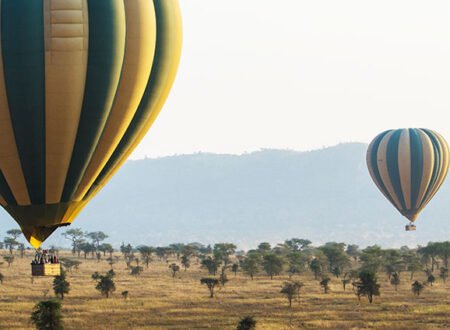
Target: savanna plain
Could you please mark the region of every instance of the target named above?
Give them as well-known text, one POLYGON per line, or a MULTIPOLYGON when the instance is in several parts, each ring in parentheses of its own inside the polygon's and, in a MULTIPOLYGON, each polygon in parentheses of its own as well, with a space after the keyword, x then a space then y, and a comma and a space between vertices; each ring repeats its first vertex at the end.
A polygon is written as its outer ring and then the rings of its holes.
MULTIPOLYGON (((194 258, 186 272, 182 266, 173 278, 169 265, 179 262, 175 257, 160 261, 157 257, 150 264, 148 270, 143 264, 143 272, 137 276, 131 275, 121 255, 116 253, 118 262, 114 264, 116 292, 109 298, 105 298, 95 288, 95 282, 91 277, 94 272, 105 273, 111 268, 105 257, 100 260, 80 257, 80 266, 66 274, 71 289, 62 302, 62 312, 66 329, 235 329, 238 321, 249 314, 258 322, 255 329, 450 329, 450 283, 437 279, 433 286, 426 286, 420 296, 412 295, 410 273, 401 273, 401 282, 396 291, 384 273, 378 273, 381 295, 375 298, 371 305, 364 296, 359 302, 350 284, 344 291, 341 279, 331 275, 330 290, 326 295, 312 273, 307 271, 291 277, 304 283, 290 309, 287 298, 279 292, 284 282, 289 280, 288 273, 271 278, 261 272, 252 279, 238 270, 236 276, 230 271, 226 285, 216 289, 215 297, 211 298, 207 287, 200 284, 200 279, 209 276, 207 270, 201 267, 199 261, 194 258), (128 298, 121 295, 128 290, 128 298)), ((18 254, 10 267, 5 263, 0 266, 0 272, 5 276, 0 287, 0 329, 32 329, 30 314, 35 304, 54 295, 52 287, 53 278, 39 277, 32 280, 30 262, 34 253, 28 250, 22 259, 18 254)), ((425 282, 427 276, 422 272, 417 272, 415 279, 425 282)), ((76 258, 68 252, 59 252, 64 257, 76 258)), ((1 255, 8 255, 9 251, 3 250, 1 255)))

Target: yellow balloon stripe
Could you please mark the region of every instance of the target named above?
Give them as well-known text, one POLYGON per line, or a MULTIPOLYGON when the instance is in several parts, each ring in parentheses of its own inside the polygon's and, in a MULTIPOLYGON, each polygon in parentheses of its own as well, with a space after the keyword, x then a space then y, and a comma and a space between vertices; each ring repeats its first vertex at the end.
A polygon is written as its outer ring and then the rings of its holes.
POLYGON ((382 181, 386 188, 388 193, 392 199, 396 208, 401 211, 402 207, 393 187, 389 174, 387 166, 387 146, 390 139, 394 132, 392 131, 385 135, 385 136, 380 143, 377 154, 378 163, 378 167, 382 181))
POLYGON ((87 65, 88 37, 88 11, 87 0, 60 1, 44 0, 45 46, 46 120, 46 203, 56 203, 60 202, 73 151, 75 141, 78 130, 85 86, 87 65))
POLYGON ((428 135, 421 130, 417 130, 419 135, 422 146, 422 160, 423 158, 422 178, 420 186, 417 200, 415 206, 415 207, 419 213, 423 208, 422 203, 428 188, 431 182, 432 177, 434 168, 434 150, 432 142, 428 135))
POLYGON ((140 142, 150 128, 153 123, 160 112, 168 96, 174 81, 178 67, 181 55, 182 39, 182 24, 180 8, 177 0, 162 0, 158 1, 164 13, 164 27, 162 28, 168 32, 163 34, 166 40, 161 41, 167 48, 166 52, 167 58, 161 64, 161 74, 164 78, 164 82, 155 87, 154 94, 154 98, 156 101, 150 104, 152 108, 150 115, 142 129, 137 133, 133 143, 128 148, 121 157, 118 163, 104 178, 94 189, 87 199, 87 201, 91 200, 95 195, 112 177, 124 163, 135 148, 140 142))
POLYGON ((116 148, 126 131, 138 107, 144 93, 151 71, 155 49, 156 39, 156 21, 154 5, 152 1, 144 0, 138 0, 134 1, 125 1, 125 10, 127 19, 126 26, 127 31, 125 56, 121 79, 111 113, 96 150, 93 156, 73 200, 79 201, 84 197, 101 171, 104 167, 116 148))
POLYGON ((440 149, 441 161, 438 169, 439 173, 438 172, 438 177, 429 194, 429 195, 422 205, 422 208, 426 206, 431 200, 435 195, 442 185, 447 175, 449 166, 449 151, 447 142, 445 140, 439 133, 432 131, 432 132, 439 142, 438 144, 440 149))
MULTIPOLYGON (((2 52, 0 42, 0 130, 1 134, 0 143, 0 168, 16 200, 19 205, 28 205, 31 203, 23 171, 18 152, 11 119, 8 102, 5 83, 2 52)), ((0 9, 2 1, 0 0, 0 9)), ((1 20, 0 22, 0 29, 1 27, 1 20)))

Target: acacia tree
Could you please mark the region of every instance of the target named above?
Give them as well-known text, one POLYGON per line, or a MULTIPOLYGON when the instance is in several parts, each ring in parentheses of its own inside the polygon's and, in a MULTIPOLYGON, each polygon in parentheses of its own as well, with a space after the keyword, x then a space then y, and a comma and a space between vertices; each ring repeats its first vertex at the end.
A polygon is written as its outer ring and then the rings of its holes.
POLYGON ((320 262, 317 258, 313 258, 315 259, 311 260, 309 267, 314 274, 314 277, 316 281, 318 278, 322 273, 322 266, 320 262))
POLYGON ((356 294, 359 300, 362 295, 367 296, 369 303, 373 303, 373 296, 379 296, 380 292, 379 290, 380 286, 377 281, 377 279, 375 271, 370 269, 363 269, 358 273, 359 281, 355 282, 356 290, 356 294))
POLYGON ((210 298, 213 298, 214 296, 214 291, 217 286, 219 286, 219 280, 214 278, 202 278, 200 281, 200 283, 206 285, 208 288, 210 292, 210 298))
POLYGON ((412 285, 412 290, 413 294, 419 296, 423 290, 424 289, 424 285, 419 282, 416 280, 412 285))
POLYGON ((273 276, 279 275, 283 269, 284 262, 283 258, 277 255, 273 254, 268 254, 263 256, 263 260, 262 265, 264 270, 271 279, 273 279, 273 276))
POLYGON ((447 277, 448 279, 449 273, 448 275, 449 271, 448 268, 444 266, 445 267, 441 267, 439 276, 443 281, 445 284, 447 277))
POLYGON ((267 242, 263 242, 259 244, 257 249, 260 254, 264 255, 270 253, 272 249, 271 244, 267 242))
POLYGON ((23 258, 25 253, 25 245, 23 243, 19 243, 18 248, 20 252, 20 257, 23 258))
POLYGON ((404 256, 404 260, 406 265, 407 271, 410 272, 410 279, 413 280, 414 276, 414 275, 417 271, 421 271, 423 267, 420 261, 420 258, 414 253, 415 254, 411 254, 404 256))
POLYGON ((289 240, 285 240, 284 244, 293 252, 303 251, 304 250, 312 243, 310 240, 304 239, 293 238, 289 240))
POLYGON ((2 258, 7 262, 8 266, 9 268, 10 266, 14 261, 15 259, 14 255, 7 255, 2 258))
POLYGON ((328 270, 338 278, 344 271, 344 269, 350 267, 350 260, 348 255, 344 253, 345 243, 329 242, 319 248, 319 250, 323 252, 327 259, 328 263, 328 270))
POLYGON ((391 278, 396 272, 398 276, 405 267, 405 263, 402 257, 402 256, 398 250, 390 249, 386 249, 388 250, 383 250, 382 255, 383 253, 383 266, 384 270, 387 275, 389 280, 391 280, 391 278))
POLYGON ((165 260, 167 260, 170 249, 167 247, 156 247, 155 252, 155 253, 159 258, 160 261, 164 259, 165 260))
POLYGON ((445 267, 447 268, 449 267, 450 249, 450 241, 444 241, 446 242, 441 242, 435 243, 437 253, 442 260, 445 267))
POLYGON ((109 253, 109 255, 111 258, 114 251, 114 249, 111 244, 107 243, 102 243, 98 248, 99 251, 102 252, 103 252, 103 256, 106 256, 106 253, 109 253))
POLYGON ((323 289, 325 294, 327 294, 330 288, 329 287, 329 283, 331 279, 328 277, 323 277, 320 282, 320 285, 323 289))
POLYGON ((96 280, 97 282, 96 289, 103 295, 107 298, 111 297, 110 296, 116 289, 113 279, 115 275, 114 271, 110 270, 105 275, 101 275, 97 272, 96 272, 92 275, 92 279, 96 280))
POLYGON ((94 253, 96 250, 94 245, 90 243, 86 242, 81 242, 79 246, 80 251, 82 251, 84 255, 84 259, 87 259, 87 255, 90 253, 94 253))
POLYGON ((359 246, 354 244, 349 244, 351 245, 347 245, 346 251, 347 255, 353 258, 355 263, 357 261, 359 256, 361 253, 360 249, 359 251, 359 246))
POLYGON ((173 263, 169 266, 169 267, 172 272, 172 276, 173 278, 177 275, 175 274, 180 271, 180 267, 177 264, 173 263))
POLYGON ((214 245, 213 252, 214 257, 217 261, 222 262, 226 267, 230 262, 230 256, 234 254, 237 246, 231 243, 219 243, 214 245))
POLYGON ((92 245, 93 245, 95 249, 95 253, 99 251, 100 243, 110 236, 101 231, 96 231, 98 232, 91 232, 86 234, 86 237, 90 238, 92 241, 92 245))
POLYGON ((82 230, 81 228, 72 228, 67 230, 61 235, 72 242, 72 254, 74 254, 74 256, 77 252, 79 257, 81 251, 80 246, 84 241, 85 234, 82 230))
POLYGON ((227 282, 229 281, 227 276, 226 274, 226 270, 228 267, 223 266, 222 269, 221 273, 219 277, 219 281, 222 286, 224 287, 227 282))
POLYGON ((41 330, 61 330, 64 328, 61 313, 61 303, 56 300, 49 300, 47 301, 42 301, 36 304, 31 315, 31 322, 35 325, 36 329, 41 330))
POLYGON ((111 258, 107 258, 106 260, 109 265, 110 265, 111 269, 113 269, 114 264, 117 263, 117 259, 110 257, 111 258))
POLYGON ((287 298, 289 303, 289 307, 292 307, 292 300, 297 296, 298 298, 300 291, 300 289, 303 285, 304 284, 298 281, 286 281, 288 282, 284 282, 284 283, 280 292, 280 293, 284 294, 287 298))
POLYGON ((133 247, 129 244, 125 245, 123 242, 122 245, 120 247, 120 251, 123 255, 125 259, 128 259, 129 255, 131 255, 133 252, 133 247))
POLYGON ((374 245, 375 246, 370 246, 362 250, 359 258, 362 264, 362 269, 369 270, 375 272, 377 272, 379 269, 383 264, 384 260, 383 255, 383 251, 380 246, 374 245))
POLYGON ((291 277, 296 274, 299 274, 305 270, 308 262, 308 256, 303 252, 297 251, 293 251, 295 252, 292 252, 287 255, 288 265, 288 269, 289 277, 291 277))
POLYGON ((147 269, 149 268, 149 263, 153 260, 152 255, 154 253, 155 249, 152 247, 145 245, 141 245, 136 248, 137 250, 140 254, 142 259, 145 264, 147 269))
POLYGON ((436 279, 434 275, 433 274, 429 274, 427 278, 427 283, 431 285, 432 286, 436 279))
POLYGON ((396 272, 392 274, 391 277, 390 281, 391 285, 393 285, 395 289, 396 292, 398 288, 398 284, 399 286, 401 282, 399 273, 396 272))
POLYGON ((183 265, 185 273, 188 270, 186 269, 190 267, 190 259, 188 255, 183 254, 181 257, 181 264, 183 265))
POLYGON ((260 257, 258 254, 254 253, 255 254, 248 254, 246 258, 241 262, 241 267, 244 273, 250 276, 251 280, 253 280, 254 275, 258 274, 259 269, 260 257))
POLYGON ((66 279, 66 274, 63 270, 60 275, 55 277, 53 283, 53 288, 55 295, 59 295, 60 299, 62 300, 64 299, 64 295, 69 293, 70 291, 70 285, 68 281, 66 279))
POLYGON ((235 278, 236 276, 239 268, 239 264, 237 263, 235 263, 233 264, 231 269, 234 274, 235 278))
POLYGON ((201 263, 204 268, 208 269, 209 274, 215 276, 219 267, 221 263, 221 261, 214 257, 209 256, 204 259, 203 259, 201 263))
POLYGON ((431 262, 431 270, 432 274, 436 265, 436 258, 439 254, 439 247, 436 243, 430 242, 425 247, 421 247, 418 249, 418 253, 422 256, 422 260, 425 264, 427 266, 429 262, 430 260, 431 262))
POLYGON ((5 237, 3 242, 4 242, 5 247, 9 250, 11 256, 13 254, 13 250, 15 246, 19 244, 14 238, 10 237, 5 237))
POLYGON ((343 286, 343 290, 346 291, 346 285, 350 283, 358 277, 358 274, 356 270, 348 270, 344 275, 342 281, 343 286))
POLYGON ((12 239, 16 241, 17 241, 18 238, 23 234, 21 230, 19 229, 11 229, 6 232, 7 234, 7 235, 11 236, 12 239))

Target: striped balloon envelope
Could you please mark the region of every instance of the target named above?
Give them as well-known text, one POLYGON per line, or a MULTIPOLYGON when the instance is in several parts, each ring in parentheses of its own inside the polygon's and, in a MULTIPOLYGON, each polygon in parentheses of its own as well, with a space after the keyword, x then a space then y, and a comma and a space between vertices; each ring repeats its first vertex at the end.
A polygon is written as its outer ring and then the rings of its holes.
POLYGON ((85 205, 106 183, 124 162, 151 126, 164 104, 175 78, 180 58, 182 38, 180 9, 177 0, 0 0, 0 185, 0 203, 19 224, 24 234, 33 246, 37 247, 59 226, 70 224, 85 205))
POLYGON ((448 171, 449 163, 449 151, 447 143, 441 135, 429 129, 409 128, 411 129, 399 129, 386 131, 377 136, 370 144, 367 153, 367 163, 370 174, 373 180, 383 194, 394 206, 400 213, 412 222, 416 220, 419 214, 430 201, 444 182, 448 171))

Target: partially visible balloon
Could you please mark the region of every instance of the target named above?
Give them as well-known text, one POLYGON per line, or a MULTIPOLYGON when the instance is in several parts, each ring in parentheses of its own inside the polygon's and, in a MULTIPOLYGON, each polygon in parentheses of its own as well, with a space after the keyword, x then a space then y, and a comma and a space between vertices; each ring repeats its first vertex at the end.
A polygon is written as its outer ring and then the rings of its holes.
POLYGON ((369 146, 367 153, 367 164, 371 177, 380 190, 401 214, 412 222, 416 220, 419 214, 440 188, 446 177, 449 165, 449 149, 447 143, 441 135, 431 130, 411 128, 385 131, 376 137, 369 146))
POLYGON ((182 38, 180 9, 176 0, 0 0, 0 36, 0 203, 17 222, 32 245, 37 248, 58 226, 70 224, 81 210, 115 173, 142 139, 161 110, 174 81, 180 58, 182 38))

